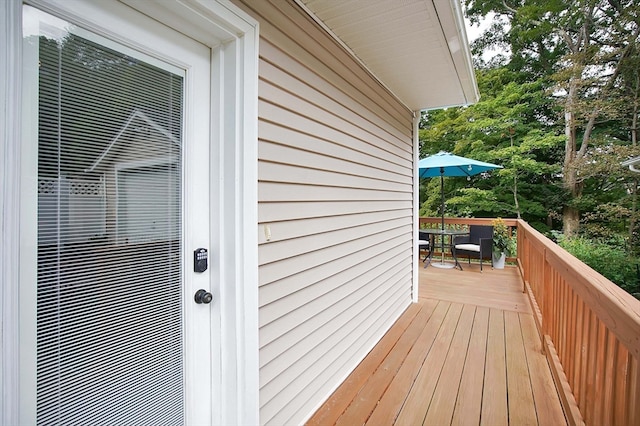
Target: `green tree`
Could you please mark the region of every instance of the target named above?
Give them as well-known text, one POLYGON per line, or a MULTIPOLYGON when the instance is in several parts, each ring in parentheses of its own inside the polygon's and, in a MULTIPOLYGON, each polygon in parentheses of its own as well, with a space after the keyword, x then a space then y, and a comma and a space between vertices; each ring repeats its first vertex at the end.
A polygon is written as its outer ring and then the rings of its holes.
MULTIPOLYGON (((463 216, 485 216, 524 217, 535 226, 545 229, 550 227, 550 219, 558 214, 556 210, 561 193, 557 184, 560 169, 557 164, 560 158, 562 138, 551 118, 554 112, 546 93, 549 81, 527 82, 524 75, 504 67, 478 70, 477 79, 482 97, 478 103, 472 106, 425 113, 422 121, 420 135, 422 157, 444 150, 483 161, 487 161, 502 165, 503 169, 472 177, 469 181, 458 178, 445 179, 448 214, 463 216)), ((439 182, 427 182, 422 192, 423 214, 435 214, 440 204, 439 182)))
POLYGON ((141 110, 156 122, 179 138, 181 133, 182 78, 171 73, 100 45, 74 34, 68 34, 62 41, 54 40, 41 36, 39 42, 40 75, 39 92, 40 103, 39 118, 40 155, 39 171, 42 176, 57 177, 58 173, 69 175, 82 173, 111 142, 134 110, 141 110), (66 158, 73 159, 60 165, 61 169, 47 168, 46 164, 57 164, 57 158, 62 153, 66 158), (146 80, 154 80, 157 84, 144 86, 146 90, 138 90, 146 80))
POLYGON ((512 53, 507 66, 529 74, 530 82, 545 77, 553 78, 557 84, 549 96, 555 98, 562 113, 554 120, 564 128, 564 158, 562 162, 562 181, 566 194, 566 201, 563 206, 563 228, 566 235, 576 234, 579 228, 581 199, 585 185, 582 170, 591 147, 607 141, 613 136, 603 137, 602 129, 611 129, 611 121, 617 119, 621 109, 621 88, 633 81, 625 78, 625 70, 630 70, 637 59, 638 37, 640 33, 640 6, 635 0, 580 0, 573 2, 554 0, 466 0, 467 13, 474 22, 492 12, 498 17, 493 26, 476 45, 476 50, 488 47, 508 47, 512 53))

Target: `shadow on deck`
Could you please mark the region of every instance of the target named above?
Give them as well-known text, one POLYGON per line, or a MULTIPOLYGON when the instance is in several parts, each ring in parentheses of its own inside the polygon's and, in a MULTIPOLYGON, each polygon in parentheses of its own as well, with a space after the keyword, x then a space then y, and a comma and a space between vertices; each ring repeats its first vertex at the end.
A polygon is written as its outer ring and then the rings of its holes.
POLYGON ((516 268, 508 267, 503 270, 486 269, 481 273, 477 264, 468 265, 463 263, 464 271, 429 268, 420 270, 419 302, 410 306, 369 354, 310 420, 307 424, 436 425, 452 424, 467 425, 477 424, 496 425, 561 425, 567 424, 541 344, 528 301, 522 290, 523 283, 516 268))

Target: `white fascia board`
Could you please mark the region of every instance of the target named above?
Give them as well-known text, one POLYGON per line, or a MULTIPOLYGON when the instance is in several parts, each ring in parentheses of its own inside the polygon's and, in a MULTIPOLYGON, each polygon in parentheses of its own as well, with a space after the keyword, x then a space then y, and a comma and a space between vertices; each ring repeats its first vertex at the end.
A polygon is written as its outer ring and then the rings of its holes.
MULTIPOLYGON (((418 82, 409 80, 402 82, 410 87, 397 87, 381 78, 377 71, 361 59, 358 51, 353 49, 314 12, 310 7, 306 6, 304 0, 294 0, 298 6, 320 26, 374 78, 379 84, 392 94, 408 109, 413 112, 423 109, 468 105, 477 102, 479 98, 479 94, 473 68, 473 62, 466 35, 464 19, 461 7, 457 0, 423 0, 427 9, 436 15, 439 27, 439 34, 435 33, 433 37, 442 37, 442 41, 446 43, 448 57, 439 58, 447 62, 455 71, 455 77, 450 78, 451 82, 456 82, 456 90, 448 98, 451 103, 441 102, 436 105, 429 101, 430 92, 422 95, 426 98, 417 101, 403 98, 399 93, 411 92, 411 86, 418 82)), ((414 52, 416 63, 428 52, 419 49, 414 52)), ((394 0, 389 0, 389 4, 397 8, 399 4, 394 0)), ((372 7, 383 10, 383 5, 376 3, 372 7)), ((394 62, 393 58, 385 58, 386 61, 394 62)), ((340 30, 344 31, 344 27, 340 30)))
POLYGON ((459 82, 464 94, 465 102, 454 106, 460 106, 469 105, 475 103, 479 100, 480 96, 473 66, 473 60, 470 49, 466 32, 464 18, 460 3, 456 0, 434 0, 434 6, 438 15, 442 28, 443 33, 447 42, 458 77, 459 82))

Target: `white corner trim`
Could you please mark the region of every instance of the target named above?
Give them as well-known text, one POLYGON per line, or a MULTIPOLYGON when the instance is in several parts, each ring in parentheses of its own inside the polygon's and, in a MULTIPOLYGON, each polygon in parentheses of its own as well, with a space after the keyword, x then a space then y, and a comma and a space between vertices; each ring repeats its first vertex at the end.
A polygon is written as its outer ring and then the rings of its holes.
POLYGON ((233 73, 237 76, 235 95, 230 95, 229 82, 217 92, 226 94, 214 101, 212 112, 222 114, 224 125, 217 134, 212 136, 213 142, 217 138, 221 151, 219 157, 223 178, 227 183, 221 187, 221 202, 216 211, 224 225, 219 236, 221 271, 220 295, 222 304, 222 329, 221 344, 228 349, 222 353, 221 365, 222 373, 222 408, 221 424, 259 424, 259 365, 258 302, 258 135, 258 24, 245 30, 242 35, 214 50, 214 65, 222 74, 233 73))
POLYGON ((419 183, 420 185, 418 164, 419 160, 419 124, 421 116, 420 111, 414 111, 413 116, 413 162, 414 166, 413 181, 414 186, 413 197, 413 236, 412 240, 414 253, 413 257, 412 268, 413 273, 412 280, 412 302, 417 304, 419 295, 419 264, 420 252, 418 243, 419 237, 418 228, 419 230, 419 211, 420 207, 419 200, 419 183))
POLYGON ((218 0, 214 4, 201 0, 186 0, 190 4, 198 9, 206 16, 210 16, 215 12, 230 25, 227 30, 235 35, 233 39, 213 48, 212 68, 222 75, 236 75, 227 82, 224 77, 218 82, 223 85, 214 89, 212 115, 220 114, 223 125, 212 133, 212 143, 220 146, 219 159, 222 180, 226 182, 218 187, 221 203, 217 206, 212 206, 212 214, 218 215, 223 226, 218 239, 221 275, 220 291, 221 305, 221 344, 223 348, 220 364, 222 386, 220 424, 257 425, 259 421, 258 251, 258 74, 258 54, 259 24, 227 0, 218 0), (219 6, 226 8, 222 12, 219 6))
POLYGON ((19 373, 20 369, 19 350, 19 259, 20 245, 19 234, 20 224, 19 197, 21 124, 20 126, 22 87, 22 4, 20 0, 5 0, 0 3, 0 73, 3 77, 0 82, 0 104, 2 110, 0 114, 0 293, 1 328, 0 357, 1 362, 0 381, 2 400, 0 407, 0 423, 6 425, 19 424, 19 373))
POLYGON ((239 255, 243 262, 243 293, 238 301, 244 305, 244 314, 243 329, 238 332, 241 338, 239 352, 243 357, 243 374, 240 379, 243 385, 239 389, 240 402, 238 424, 259 424, 259 310, 258 287, 259 283, 258 232, 257 228, 258 220, 258 120, 259 32, 258 22, 251 19, 252 24, 245 32, 243 38, 242 70, 241 77, 244 83, 240 114, 242 118, 239 135, 242 149, 241 159, 243 170, 241 183, 242 203, 241 210, 243 214, 240 222, 244 233, 244 245, 239 255))
POLYGON ((221 314, 222 328, 221 345, 229 350, 223 352, 220 362, 222 387, 220 414, 214 421, 223 424, 259 424, 259 360, 258 309, 258 238, 257 234, 258 212, 258 59, 259 26, 257 22, 228 0, 183 0, 185 4, 231 36, 220 45, 212 46, 213 59, 212 68, 217 68, 221 75, 235 73, 235 83, 220 81, 223 85, 217 92, 224 95, 213 98, 212 113, 221 113, 223 126, 212 134, 212 142, 219 141, 222 176, 227 183, 219 188, 222 202, 214 214, 219 215, 225 225, 219 237, 221 272, 220 295, 223 306, 221 314))

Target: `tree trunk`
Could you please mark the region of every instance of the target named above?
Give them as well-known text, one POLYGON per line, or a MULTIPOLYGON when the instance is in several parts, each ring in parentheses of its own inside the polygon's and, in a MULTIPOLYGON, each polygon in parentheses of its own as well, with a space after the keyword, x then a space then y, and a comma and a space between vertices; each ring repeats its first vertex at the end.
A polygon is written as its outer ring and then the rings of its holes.
POLYGON ((517 188, 517 176, 514 176, 514 187, 513 189, 514 203, 516 211, 517 219, 521 219, 521 213, 518 199, 517 188))
MULTIPOLYGON (((577 138, 573 112, 577 86, 576 82, 573 79, 570 83, 565 106, 565 157, 563 167, 563 185, 570 197, 569 203, 579 195, 579 186, 574 162, 576 158, 577 138)), ((568 237, 574 236, 578 233, 580 212, 569 204, 563 207, 563 234, 568 237)))
MULTIPOLYGON (((634 234, 636 226, 637 202, 638 179, 636 177, 633 181, 631 197, 632 195, 632 205, 628 231, 629 239, 628 243, 630 250, 633 250, 634 244, 634 234)), ((631 142, 633 147, 637 147, 637 136, 639 100, 638 97, 640 82, 636 75, 635 88, 635 94, 632 113, 631 132, 631 142)))
MULTIPOLYGON (((521 215, 519 203, 518 198, 518 187, 517 174, 517 170, 514 170, 513 187, 513 193, 515 209, 516 209, 517 219, 521 219, 521 215)), ((515 129, 511 128, 509 129, 510 137, 510 145, 513 149, 514 144, 513 141, 513 136, 515 132, 515 129)))
POLYGON ((569 203, 563 207, 563 232, 565 236, 570 237, 575 236, 578 234, 580 222, 580 211, 576 208, 572 206, 571 201, 575 200, 580 194, 580 186, 577 180, 577 176, 575 168, 570 164, 564 166, 564 187, 570 195, 569 203))
POLYGON ((573 236, 577 235, 579 228, 580 218, 580 214, 578 210, 569 206, 565 206, 563 212, 563 232, 565 236, 573 236))
POLYGON ((634 234, 636 226, 636 220, 635 220, 637 212, 637 190, 639 182, 637 178, 633 180, 632 192, 631 197, 632 195, 632 203, 630 219, 629 226, 629 239, 628 244, 631 251, 634 247, 634 234))

